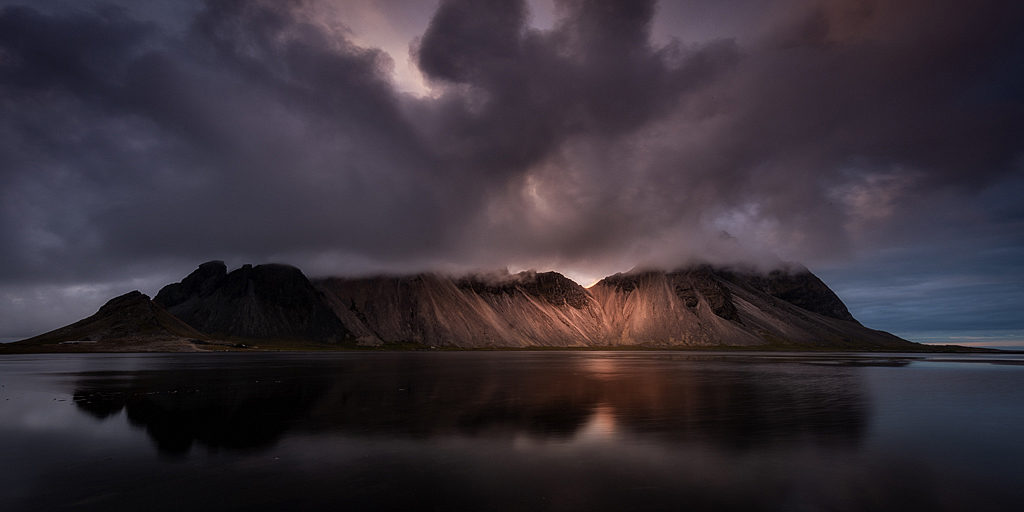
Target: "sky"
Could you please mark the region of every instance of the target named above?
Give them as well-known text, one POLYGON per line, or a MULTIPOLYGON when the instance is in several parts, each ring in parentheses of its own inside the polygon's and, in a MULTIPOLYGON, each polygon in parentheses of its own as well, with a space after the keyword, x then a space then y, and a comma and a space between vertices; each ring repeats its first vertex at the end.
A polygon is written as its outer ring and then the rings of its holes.
POLYGON ((782 261, 801 261, 834 289, 862 323, 919 341, 1024 346, 1024 5, 1016 0, 694 0, 690 1, 536 0, 298 0, 120 1, 0 0, 0 338, 17 340, 87 317, 111 297, 136 289, 151 295, 210 259, 242 263, 289 262, 312 276, 438 271, 455 273, 499 268, 557 270, 586 286, 605 276, 637 267, 673 268, 697 262, 768 269, 782 261))

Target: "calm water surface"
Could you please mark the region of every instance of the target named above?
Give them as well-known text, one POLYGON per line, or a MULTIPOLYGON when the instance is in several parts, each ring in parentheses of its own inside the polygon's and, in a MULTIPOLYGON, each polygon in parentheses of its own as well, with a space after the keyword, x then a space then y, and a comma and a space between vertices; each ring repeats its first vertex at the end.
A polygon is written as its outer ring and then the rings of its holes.
POLYGON ((628 352, 398 353, 1 356, 0 365, 0 510, 56 510, 783 510, 1023 510, 1024 501, 1024 357, 1011 355, 932 356, 926 355, 628 352))

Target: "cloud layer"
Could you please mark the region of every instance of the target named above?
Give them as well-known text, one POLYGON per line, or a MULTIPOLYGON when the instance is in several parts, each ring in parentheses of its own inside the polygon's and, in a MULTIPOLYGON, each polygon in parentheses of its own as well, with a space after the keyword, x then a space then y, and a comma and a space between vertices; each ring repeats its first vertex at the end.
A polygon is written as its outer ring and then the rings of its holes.
MULTIPOLYGON (((551 268, 595 276, 641 264, 673 265, 692 260, 768 262, 771 254, 825 265, 903 243, 931 216, 939 200, 962 205, 1021 175, 1024 135, 1024 4, 1015 1, 949 2, 864 0, 743 1, 706 4, 730 22, 714 28, 670 16, 690 8, 645 1, 557 0, 549 28, 538 29, 528 2, 445 0, 424 17, 423 32, 407 33, 407 55, 375 48, 343 12, 317 1, 212 0, 195 4, 81 8, 77 5, 5 6, 0 14, 0 287, 107 282, 178 272, 208 259, 291 262, 317 274, 515 266, 551 268), (407 59, 421 72, 426 94, 414 95, 395 82, 407 59), (739 14, 757 8, 757 20, 739 14)), ((353 3, 347 14, 363 20, 390 19, 424 4, 390 1, 353 3)), ((1012 215, 972 208, 962 226, 1012 215)), ((417 25, 408 20, 390 26, 395 34, 417 25)))

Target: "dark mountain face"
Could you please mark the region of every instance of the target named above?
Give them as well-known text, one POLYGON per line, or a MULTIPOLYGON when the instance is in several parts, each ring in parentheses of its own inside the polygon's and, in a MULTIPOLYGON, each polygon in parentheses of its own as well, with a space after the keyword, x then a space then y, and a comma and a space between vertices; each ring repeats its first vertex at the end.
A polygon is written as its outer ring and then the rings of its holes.
POLYGON ((170 284, 162 288, 154 299, 159 304, 166 308, 177 306, 196 296, 206 297, 212 295, 222 286, 227 274, 227 267, 223 261, 211 261, 202 264, 179 283, 170 284))
POLYGON ((775 270, 765 274, 749 272, 718 271, 719 275, 733 283, 763 292, 806 310, 828 317, 853 322, 857 322, 839 297, 823 282, 808 270, 802 267, 798 269, 775 270))
POLYGON ((247 265, 228 273, 224 262, 215 261, 204 264, 180 282, 165 286, 153 300, 169 312, 197 330, 215 337, 251 339, 299 339, 326 342, 338 342, 348 338, 349 331, 328 306, 324 297, 297 268, 285 265, 270 264, 254 266, 247 265))

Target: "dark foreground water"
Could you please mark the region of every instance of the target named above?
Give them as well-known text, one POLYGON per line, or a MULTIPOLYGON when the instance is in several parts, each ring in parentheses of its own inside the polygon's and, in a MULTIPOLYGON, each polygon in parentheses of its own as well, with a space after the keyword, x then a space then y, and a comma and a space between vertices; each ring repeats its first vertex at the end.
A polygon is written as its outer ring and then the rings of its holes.
POLYGON ((103 355, 2 356, 0 366, 0 510, 177 510, 840 510, 1024 510, 1024 359, 1019 356, 961 356, 624 352, 430 353, 103 355))

